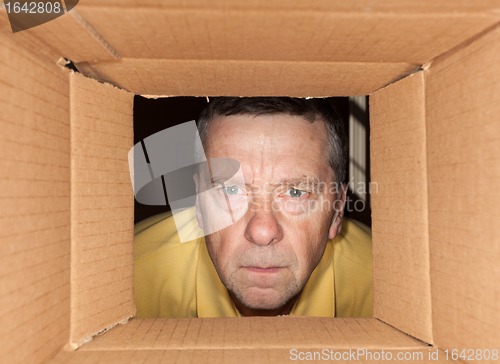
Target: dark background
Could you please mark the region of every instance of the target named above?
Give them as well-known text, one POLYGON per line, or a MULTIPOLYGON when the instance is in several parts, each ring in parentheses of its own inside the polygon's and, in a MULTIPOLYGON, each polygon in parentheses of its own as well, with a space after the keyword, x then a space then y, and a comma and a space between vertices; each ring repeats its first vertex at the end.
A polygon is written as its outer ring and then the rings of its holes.
MULTIPOLYGON (((207 105, 207 99, 204 97, 175 97, 155 99, 149 99, 139 96, 135 96, 134 101, 134 145, 140 142, 145 138, 155 133, 172 126, 193 120, 197 120, 201 112, 207 105)), ((151 216, 161 213, 171 211, 167 201, 167 206, 154 206, 144 205, 135 201, 135 216, 134 221, 137 223, 151 216)), ((346 97, 336 97, 331 99, 343 121, 347 133, 349 130, 348 123, 350 111, 349 99, 346 97)), ((360 213, 346 211, 344 215, 353 217, 369 226, 371 225, 371 215, 370 210, 360 213)), ((357 197, 348 193, 348 198, 354 201, 357 197)), ((355 109, 350 112, 356 112, 355 109)))

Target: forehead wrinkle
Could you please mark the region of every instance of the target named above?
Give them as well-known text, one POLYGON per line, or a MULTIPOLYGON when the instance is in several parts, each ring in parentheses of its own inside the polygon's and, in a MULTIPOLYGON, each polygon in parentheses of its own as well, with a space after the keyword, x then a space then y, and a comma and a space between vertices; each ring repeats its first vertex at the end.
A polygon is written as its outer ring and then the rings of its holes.
MULTIPOLYGON (((247 164, 251 172, 251 177, 250 184, 255 184, 258 180, 263 181, 270 180, 274 174, 275 166, 277 165, 276 160, 279 156, 277 153, 277 149, 276 145, 278 140, 272 134, 273 127, 261 132, 257 141, 258 147, 246 150, 246 159, 251 162, 247 164)), ((245 177, 249 174, 244 173, 245 177)))
POLYGON ((280 179, 276 182, 270 184, 272 185, 295 184, 317 184, 321 182, 317 182, 318 178, 314 178, 304 175, 302 176, 304 177, 295 178, 291 177, 293 178, 285 177, 280 179))
POLYGON ((277 186, 288 185, 300 187, 301 186, 311 187, 311 188, 316 191, 320 191, 319 190, 321 186, 321 190, 325 189, 323 188, 325 183, 320 181, 317 178, 315 179, 305 175, 302 176, 304 177, 298 178, 282 178, 278 181, 270 184, 273 186, 277 186))
MULTIPOLYGON (((318 155, 318 149, 321 145, 311 135, 307 143, 297 144, 287 143, 288 139, 283 139, 286 134, 279 132, 286 124, 272 116, 267 116, 252 117, 248 120, 244 120, 235 123, 227 117, 218 118, 211 126, 210 142, 206 152, 208 157, 212 153, 216 140, 224 141, 236 136, 242 140, 238 143, 221 144, 226 148, 231 148, 231 154, 217 152, 216 156, 236 159, 241 163, 247 183, 256 183, 276 180, 276 177, 283 176, 284 158, 300 158, 300 164, 304 165, 305 159, 311 159, 310 154, 318 155), (267 125, 264 124, 262 128, 253 128, 251 134, 247 134, 243 126, 245 121, 252 123, 254 119, 267 119, 267 125)), ((294 126, 299 128, 299 135, 303 135, 301 127, 307 128, 310 124, 305 121, 294 126)), ((291 164, 292 169, 287 173, 292 173, 296 166, 291 164)), ((314 162, 310 166, 317 166, 314 162)))

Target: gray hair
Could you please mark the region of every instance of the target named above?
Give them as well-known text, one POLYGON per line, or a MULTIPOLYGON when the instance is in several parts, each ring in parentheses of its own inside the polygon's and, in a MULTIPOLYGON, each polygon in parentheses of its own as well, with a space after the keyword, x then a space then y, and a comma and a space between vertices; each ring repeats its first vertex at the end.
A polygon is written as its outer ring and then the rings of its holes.
MULTIPOLYGON (((296 116, 301 116, 311 123, 318 118, 324 122, 327 130, 328 149, 327 154, 327 160, 334 173, 336 182, 340 183, 344 182, 347 166, 349 149, 348 148, 348 141, 342 122, 331 101, 327 99, 319 99, 313 98, 309 99, 282 97, 219 97, 215 98, 211 98, 209 104, 201 114, 198 123, 198 130, 202 145, 206 147, 208 136, 208 124, 217 116, 244 115, 255 115, 253 116, 276 114, 288 114, 296 116)), ((202 146, 197 143, 195 153, 199 162, 202 155, 202 146)))

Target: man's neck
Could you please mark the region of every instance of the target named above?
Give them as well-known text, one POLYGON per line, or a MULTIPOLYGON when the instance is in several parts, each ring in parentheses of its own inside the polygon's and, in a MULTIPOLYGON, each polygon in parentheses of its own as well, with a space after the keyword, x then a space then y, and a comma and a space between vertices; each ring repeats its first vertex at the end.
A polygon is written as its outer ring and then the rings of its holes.
POLYGON ((300 293, 295 296, 284 305, 277 309, 272 310, 258 309, 253 309, 249 308, 242 304, 232 292, 229 292, 229 294, 239 312, 244 316, 248 317, 253 316, 271 316, 288 315, 293 307, 300 294, 300 293))

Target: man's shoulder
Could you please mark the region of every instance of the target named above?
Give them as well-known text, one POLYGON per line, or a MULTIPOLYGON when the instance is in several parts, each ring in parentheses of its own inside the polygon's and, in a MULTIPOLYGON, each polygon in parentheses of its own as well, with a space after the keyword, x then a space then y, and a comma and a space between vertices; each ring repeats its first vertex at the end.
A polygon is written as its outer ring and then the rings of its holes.
POLYGON ((332 241, 334 250, 337 254, 342 256, 367 269, 371 271, 372 269, 372 238, 371 229, 365 225, 355 220, 344 217, 342 229, 338 237, 332 241))
POLYGON ((196 317, 196 271, 198 263, 200 243, 203 239, 196 239, 182 243, 179 234, 189 234, 197 225, 195 214, 189 208, 174 216, 170 213, 165 213, 153 216, 135 225, 134 234, 135 286, 134 290, 138 318, 151 317, 196 317))
POLYGON ((341 317, 372 317, 373 311, 372 270, 372 249, 371 230, 366 226, 354 220, 346 219, 343 222, 343 227, 341 233, 332 242, 334 253, 334 259, 336 303, 336 316, 341 317))
POLYGON ((177 215, 175 221, 171 212, 161 213, 148 218, 134 225, 134 260, 136 263, 140 261, 147 260, 158 255, 175 249, 176 250, 190 251, 194 249, 198 246, 198 239, 185 243, 180 242, 179 234, 189 229, 197 228, 197 223, 194 211, 188 209, 177 215), (182 226, 177 227, 176 222, 182 226))

